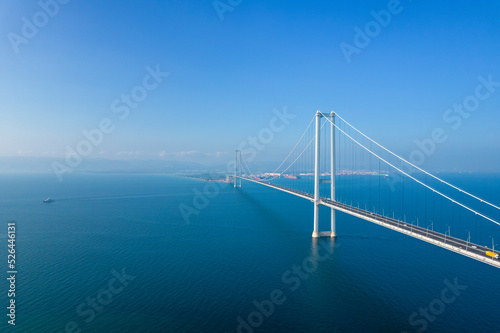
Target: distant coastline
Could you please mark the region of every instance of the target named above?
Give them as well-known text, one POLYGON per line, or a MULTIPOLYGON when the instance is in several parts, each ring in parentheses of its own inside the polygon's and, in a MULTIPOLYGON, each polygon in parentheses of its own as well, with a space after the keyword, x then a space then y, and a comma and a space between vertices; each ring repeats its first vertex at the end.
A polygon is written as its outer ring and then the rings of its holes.
POLYGON ((198 180, 203 181, 213 182, 217 182, 230 183, 230 182, 227 178, 226 174, 202 173, 204 174, 184 175, 179 176, 179 177, 198 180))

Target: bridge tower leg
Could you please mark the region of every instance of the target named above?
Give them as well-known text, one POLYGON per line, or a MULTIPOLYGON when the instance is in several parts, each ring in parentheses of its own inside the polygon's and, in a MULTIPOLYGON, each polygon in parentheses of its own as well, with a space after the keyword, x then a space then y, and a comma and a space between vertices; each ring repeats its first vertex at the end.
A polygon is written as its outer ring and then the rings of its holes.
POLYGON ((320 178, 320 125, 321 114, 320 111, 317 111, 316 116, 316 122, 315 127, 316 125, 315 144, 315 167, 314 190, 314 228, 312 236, 314 238, 320 237, 318 228, 319 212, 319 200, 320 196, 319 192, 320 178))
POLYGON ((240 150, 236 150, 235 153, 235 157, 234 176, 234 187, 241 187, 241 178, 238 177, 242 175, 241 168, 241 152, 240 150))
MULTIPOLYGON (((331 139, 330 146, 331 144, 330 155, 331 159, 330 160, 331 168, 330 172, 331 176, 331 200, 335 202, 335 177, 336 173, 335 164, 335 128, 334 124, 335 120, 335 114, 332 110, 330 115, 331 119, 331 139)), ((331 232, 330 237, 336 237, 336 218, 335 209, 331 207, 331 232)))
POLYGON ((334 124, 335 118, 335 113, 332 111, 329 116, 331 119, 330 165, 330 180, 320 180, 320 133, 321 125, 320 127, 321 118, 323 114, 317 110, 316 117, 315 154, 314 198, 314 228, 312 236, 314 238, 325 236, 329 236, 332 238, 336 237, 336 214, 335 209, 331 208, 331 232, 319 232, 319 219, 320 193, 320 183, 331 183, 331 190, 330 197, 333 202, 335 199, 335 176, 336 172, 335 167, 335 128, 334 124))

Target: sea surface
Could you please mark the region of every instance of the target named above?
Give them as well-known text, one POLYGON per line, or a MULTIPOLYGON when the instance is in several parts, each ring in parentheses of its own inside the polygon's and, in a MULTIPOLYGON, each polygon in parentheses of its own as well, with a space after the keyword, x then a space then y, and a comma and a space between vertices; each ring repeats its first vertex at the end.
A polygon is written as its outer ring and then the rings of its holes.
MULTIPOLYGON (((337 239, 311 239, 313 206, 309 201, 262 186, 244 181, 241 189, 226 184, 162 175, 70 174, 60 183, 53 174, 12 174, 0 174, 0 272, 1 332, 371 332, 500 332, 500 270, 473 260, 359 219, 337 212, 337 239), (16 326, 7 324, 7 224, 11 220, 16 220, 16 326), (54 199, 54 203, 42 204, 46 196, 54 199)), ((500 203, 500 175, 457 175, 450 176, 463 187, 495 203, 500 203)), ((330 211, 324 207, 321 211, 321 229, 327 230, 330 211)), ((486 236, 483 240, 487 246, 491 240, 486 236)))

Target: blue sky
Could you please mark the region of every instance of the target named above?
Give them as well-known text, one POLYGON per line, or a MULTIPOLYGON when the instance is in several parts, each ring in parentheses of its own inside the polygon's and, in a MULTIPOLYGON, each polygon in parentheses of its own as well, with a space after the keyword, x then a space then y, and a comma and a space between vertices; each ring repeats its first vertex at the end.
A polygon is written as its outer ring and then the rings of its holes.
POLYGON ((42 9, 38 1, 5 0, 0 3, 0 156, 64 157, 68 146, 75 148, 85 138, 81 131, 98 128, 102 119, 109 118, 114 127, 86 158, 184 160, 205 163, 226 163, 239 143, 269 125, 276 108, 296 115, 258 157, 261 161, 279 160, 294 144, 317 109, 328 112, 332 109, 376 140, 405 157, 416 148, 415 141, 429 138, 434 128, 443 128, 450 137, 422 165, 430 169, 498 171, 500 163, 500 85, 455 129, 442 118, 446 110, 474 95, 482 77, 500 83, 500 4, 496 1, 435 2, 431 1, 359 1, 355 2, 301 1, 223 0, 217 3, 232 8, 219 15, 212 1, 72 1, 54 6, 55 0, 42 1, 54 16, 38 14, 42 9), (148 67, 170 73, 123 119, 119 119, 110 105, 142 83, 148 67), (364 31, 376 21, 371 11, 378 13, 392 6, 398 9, 390 17, 390 22, 371 32, 370 40, 347 60, 340 46, 344 43, 355 46, 356 26, 364 31), (26 20, 32 24, 38 19, 38 31, 27 39, 22 35, 26 20), (12 43, 14 35, 25 38, 23 43, 12 43))

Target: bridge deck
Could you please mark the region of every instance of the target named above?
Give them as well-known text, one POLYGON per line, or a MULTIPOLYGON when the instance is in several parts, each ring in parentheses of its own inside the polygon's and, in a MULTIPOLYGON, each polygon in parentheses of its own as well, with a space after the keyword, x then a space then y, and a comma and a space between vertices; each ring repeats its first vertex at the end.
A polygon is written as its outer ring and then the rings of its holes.
MULTIPOLYGON (((408 223, 374 213, 325 198, 320 198, 319 204, 326 206, 345 213, 385 227, 449 250, 493 266, 500 268, 500 261, 485 254, 487 250, 499 254, 500 252, 493 250, 483 246, 452 237, 408 223)), ((243 177, 237 177, 239 178, 266 186, 313 201, 314 201, 313 195, 281 186, 264 182, 259 180, 243 177)))

